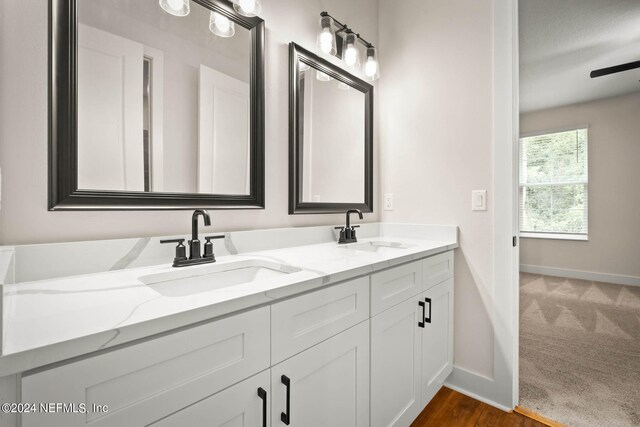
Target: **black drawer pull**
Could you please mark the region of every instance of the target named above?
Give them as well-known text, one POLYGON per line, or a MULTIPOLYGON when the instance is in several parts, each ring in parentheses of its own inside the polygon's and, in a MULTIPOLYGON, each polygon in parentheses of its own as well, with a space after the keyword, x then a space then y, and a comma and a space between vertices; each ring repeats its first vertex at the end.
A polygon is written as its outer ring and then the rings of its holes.
POLYGON ((421 301, 419 301, 419 306, 422 307, 422 313, 421 320, 419 320, 418 325, 419 327, 424 328, 425 326, 424 320, 425 318, 425 302, 421 301))
POLYGON ((263 414, 262 419, 262 423, 263 427, 267 427, 267 393, 262 387, 258 387, 257 392, 258 396, 262 399, 263 402, 262 409, 263 414))
POLYGON ((282 384, 286 386, 286 412, 281 412, 281 421, 286 425, 290 425, 290 414, 291 416, 290 407, 290 379, 286 376, 282 374, 281 379, 282 384))
POLYGON ((431 298, 425 298, 425 302, 429 304, 428 317, 425 317, 425 322, 427 323, 431 323, 431 309, 432 307, 431 298))

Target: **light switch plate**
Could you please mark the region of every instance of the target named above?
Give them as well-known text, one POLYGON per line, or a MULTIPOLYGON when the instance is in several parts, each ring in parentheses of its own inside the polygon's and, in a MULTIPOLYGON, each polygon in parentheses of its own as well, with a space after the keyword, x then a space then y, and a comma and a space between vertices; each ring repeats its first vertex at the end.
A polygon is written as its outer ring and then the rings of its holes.
POLYGON ((472 211, 487 211, 487 190, 472 190, 472 211))
POLYGON ((393 193, 385 193, 384 196, 384 210, 389 211, 393 210, 394 208, 393 193))

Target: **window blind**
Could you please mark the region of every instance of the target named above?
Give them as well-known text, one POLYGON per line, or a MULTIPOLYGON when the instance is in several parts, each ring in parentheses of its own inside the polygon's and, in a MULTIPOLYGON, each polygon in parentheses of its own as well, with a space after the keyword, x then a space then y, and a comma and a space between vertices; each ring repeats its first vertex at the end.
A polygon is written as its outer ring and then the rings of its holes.
POLYGON ((587 235, 588 228, 588 128, 576 129, 520 138, 520 169, 519 173, 520 195, 519 212, 521 232, 560 234, 576 234, 587 235))

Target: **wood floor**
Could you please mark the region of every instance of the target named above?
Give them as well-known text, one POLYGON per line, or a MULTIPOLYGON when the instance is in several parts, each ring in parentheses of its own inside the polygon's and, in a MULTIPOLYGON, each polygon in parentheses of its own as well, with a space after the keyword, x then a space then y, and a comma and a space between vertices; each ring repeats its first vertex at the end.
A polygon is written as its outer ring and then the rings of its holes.
POLYGON ((508 413, 449 389, 444 386, 413 423, 411 427, 512 427, 546 427, 546 425, 516 413, 508 413))

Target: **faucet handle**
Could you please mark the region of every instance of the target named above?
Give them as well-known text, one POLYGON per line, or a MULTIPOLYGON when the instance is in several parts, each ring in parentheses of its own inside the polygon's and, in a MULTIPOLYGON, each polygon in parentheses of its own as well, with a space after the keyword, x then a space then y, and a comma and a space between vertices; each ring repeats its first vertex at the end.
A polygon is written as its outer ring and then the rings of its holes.
POLYGON ((172 239, 160 240, 161 245, 162 244, 169 243, 178 243, 179 245, 183 243, 186 240, 183 238, 179 238, 181 239, 172 239))
POLYGON ((160 242, 161 244, 172 243, 177 243, 177 245, 175 249, 175 253, 174 262, 187 259, 186 254, 186 248, 183 244, 185 240, 184 238, 180 239, 173 239, 161 240, 160 242))
POLYGON ((334 229, 339 230, 343 230, 346 228, 343 226, 335 226, 334 229))
POLYGON ((213 251, 213 243, 210 241, 213 239, 223 239, 226 237, 223 235, 214 235, 210 236, 206 236, 204 237, 206 241, 204 245, 204 253, 203 257, 209 259, 214 259, 215 261, 215 257, 213 251))
POLYGON ((360 225, 355 225, 350 227, 353 228, 351 229, 358 228, 360 227, 360 225))

